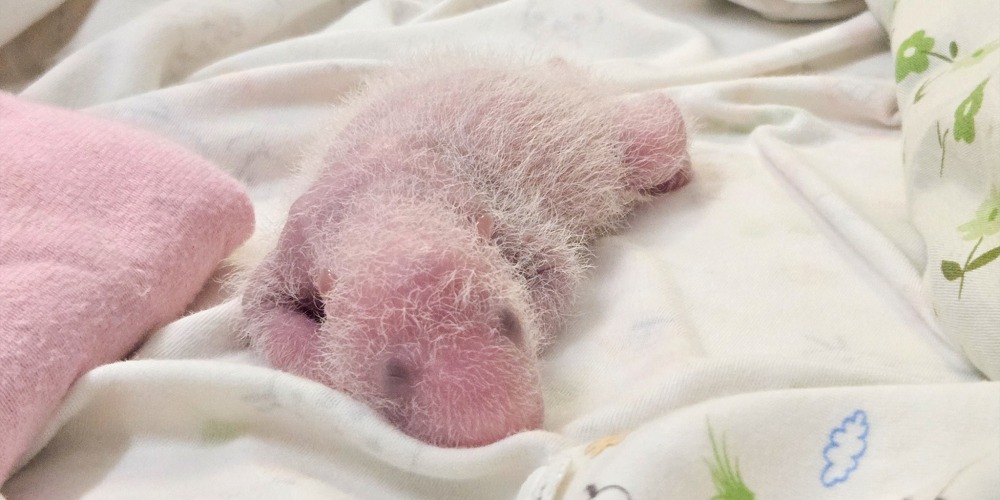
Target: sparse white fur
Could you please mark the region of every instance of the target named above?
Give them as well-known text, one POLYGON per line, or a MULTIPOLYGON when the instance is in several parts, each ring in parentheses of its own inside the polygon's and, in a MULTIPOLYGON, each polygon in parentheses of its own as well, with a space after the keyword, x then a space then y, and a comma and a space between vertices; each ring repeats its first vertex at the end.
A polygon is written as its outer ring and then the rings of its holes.
POLYGON ((589 259, 588 246, 596 238, 622 227, 630 210, 664 185, 680 185, 687 174, 684 121, 650 115, 664 111, 621 101, 610 88, 560 60, 532 66, 476 60, 452 53, 381 72, 348 100, 305 158, 285 194, 265 209, 294 214, 280 238, 274 227, 282 218, 260 213, 260 233, 230 259, 240 269, 249 343, 274 359, 296 359, 302 346, 275 341, 273 310, 294 310, 302 299, 321 296, 326 316, 319 325, 314 354, 303 358, 295 371, 356 395, 387 415, 406 414, 403 429, 441 444, 476 442, 475 436, 495 437, 524 426, 524 417, 512 409, 531 408, 538 398, 536 356, 564 320, 589 259), (387 395, 384 380, 370 372, 386 359, 410 366, 461 365, 461 369, 440 370, 413 383, 415 395, 404 400, 387 395), (504 331, 504 314, 515 318, 522 336, 508 342, 467 333, 481 330, 504 331), (320 285, 326 275, 336 286, 320 285))

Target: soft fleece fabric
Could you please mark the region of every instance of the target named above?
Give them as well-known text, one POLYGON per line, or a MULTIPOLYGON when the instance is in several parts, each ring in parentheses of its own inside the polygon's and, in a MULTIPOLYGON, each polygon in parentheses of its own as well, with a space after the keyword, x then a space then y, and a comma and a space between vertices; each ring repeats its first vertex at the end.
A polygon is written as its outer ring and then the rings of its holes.
POLYGON ((253 225, 252 206, 239 184, 204 160, 164 140, 79 113, 43 107, 0 92, 0 319, 0 479, 8 477, 14 464, 57 407, 75 379, 91 368, 124 357, 149 331, 180 315, 220 261, 250 234, 253 225))

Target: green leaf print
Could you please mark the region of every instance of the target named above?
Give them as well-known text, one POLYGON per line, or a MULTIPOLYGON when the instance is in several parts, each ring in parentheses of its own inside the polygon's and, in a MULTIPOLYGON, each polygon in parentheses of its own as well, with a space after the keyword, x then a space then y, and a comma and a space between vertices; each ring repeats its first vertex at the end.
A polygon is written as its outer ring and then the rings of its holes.
POLYGON ((929 64, 928 54, 932 51, 935 42, 933 38, 926 36, 925 30, 919 30, 902 42, 897 51, 896 58, 896 79, 897 83, 902 81, 905 77, 911 73, 920 73, 924 71, 928 68, 929 64))
MULTIPOLYGON (((951 63, 950 67, 947 70, 927 79, 922 82, 915 93, 913 101, 914 105, 926 96, 928 87, 938 79, 948 73, 964 68, 975 65, 984 60, 986 56, 1000 48, 1000 39, 995 39, 985 44, 972 52, 960 57, 958 55, 958 46, 956 42, 952 41, 949 45, 950 58, 928 50, 924 55, 936 57, 951 63)), ((899 68, 897 64, 897 78, 899 74, 899 68)))
POLYGON ((970 262, 964 271, 968 272, 977 269, 995 260, 1000 254, 1000 246, 984 253, 970 262))
POLYGON ((991 263, 1000 258, 1000 246, 989 250, 975 257, 976 252, 986 237, 1000 232, 1000 192, 995 185, 991 190, 987 198, 977 209, 975 218, 971 221, 958 227, 959 231, 965 233, 964 240, 978 239, 966 258, 964 266, 955 261, 941 260, 941 271, 946 280, 951 281, 959 280, 958 298, 961 299, 964 288, 964 283, 968 274, 991 263))
POLYGON ((970 241, 995 234, 1000 232, 1000 201, 1000 189, 994 186, 987 197, 976 210, 975 218, 971 221, 961 225, 957 229, 961 232, 965 233, 963 239, 970 241))
POLYGON ((954 63, 951 69, 954 70, 974 65, 984 60, 987 55, 1000 48, 1000 38, 998 38, 989 42, 967 55, 961 58, 955 59, 954 63))
POLYGON ((989 77, 978 86, 969 95, 956 109, 954 116, 955 122, 953 134, 956 142, 961 141, 971 144, 975 139, 976 135, 975 124, 974 120, 982 105, 984 89, 989 80, 989 77))
POLYGON ((948 281, 953 281, 960 278, 964 275, 964 271, 958 262, 944 260, 941 264, 941 269, 944 276, 948 281))

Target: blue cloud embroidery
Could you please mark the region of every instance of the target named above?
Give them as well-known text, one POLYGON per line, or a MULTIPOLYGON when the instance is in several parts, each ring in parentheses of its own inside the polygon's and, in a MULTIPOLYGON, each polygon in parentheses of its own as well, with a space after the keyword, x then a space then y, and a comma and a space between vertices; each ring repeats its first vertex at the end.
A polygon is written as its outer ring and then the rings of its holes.
POLYGON ((860 458, 866 453, 869 428, 867 416, 863 410, 858 410, 843 420, 840 426, 830 431, 828 444, 823 450, 823 456, 826 462, 820 478, 823 485, 828 488, 832 487, 839 483, 846 481, 853 471, 858 467, 860 458))

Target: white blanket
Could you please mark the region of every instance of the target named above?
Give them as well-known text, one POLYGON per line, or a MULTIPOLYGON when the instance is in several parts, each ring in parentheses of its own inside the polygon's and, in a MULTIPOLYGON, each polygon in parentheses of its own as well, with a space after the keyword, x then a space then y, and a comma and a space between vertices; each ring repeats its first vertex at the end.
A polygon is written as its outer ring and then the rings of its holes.
POLYGON ((45 0, 26 7, 18 0, 0 0, 0 86, 36 100, 95 113, 161 133, 209 158, 246 183, 259 207, 265 209, 320 125, 365 73, 416 50, 457 47, 518 54, 545 52, 584 62, 629 92, 667 92, 692 120, 693 183, 641 209, 627 231, 597 243, 595 268, 576 307, 576 317, 544 356, 543 378, 546 412, 544 430, 523 433, 476 450, 430 448, 397 432, 361 404, 318 384, 268 369, 242 348, 233 327, 238 305, 209 285, 188 315, 156 333, 133 359, 99 368, 82 377, 21 471, 0 488, 8 500, 84 498, 262 498, 785 499, 998 499, 1000 492, 1000 382, 987 382, 940 333, 919 278, 926 264, 923 243, 907 215, 892 57, 884 30, 869 12, 841 22, 781 24, 722 1, 474 0, 241 0, 45 0))

